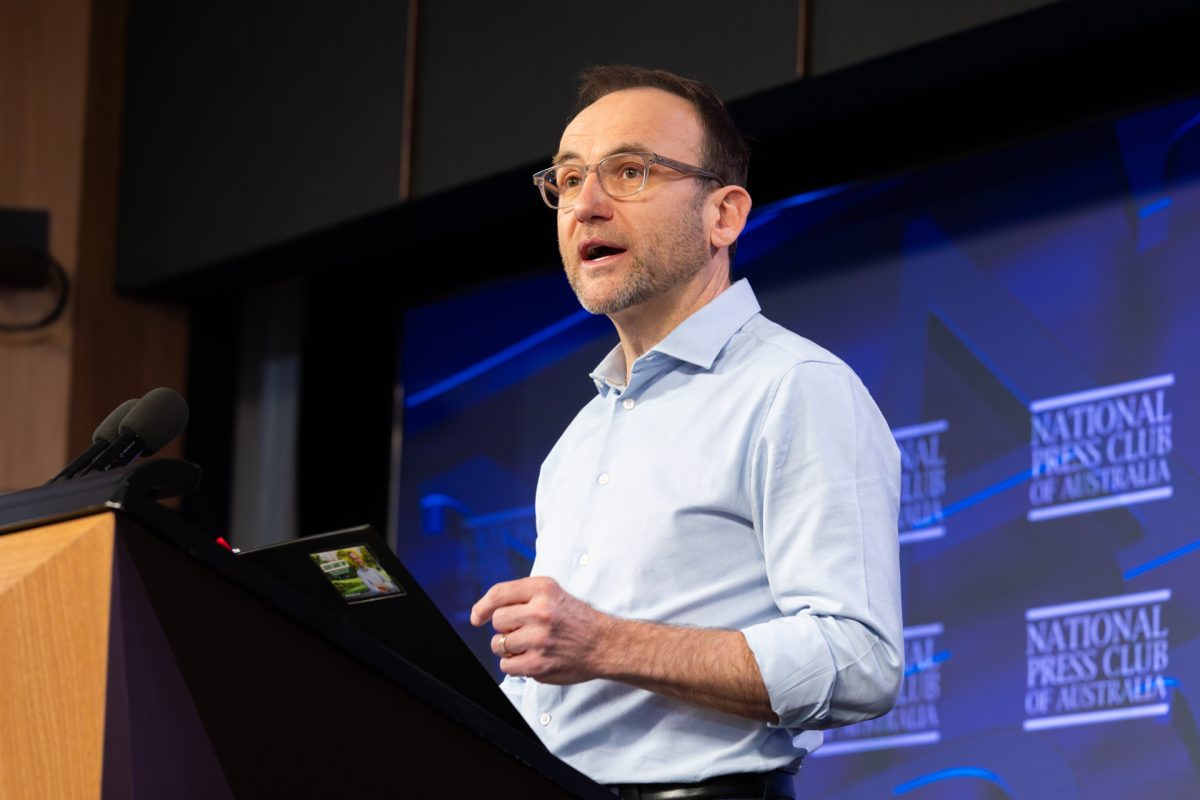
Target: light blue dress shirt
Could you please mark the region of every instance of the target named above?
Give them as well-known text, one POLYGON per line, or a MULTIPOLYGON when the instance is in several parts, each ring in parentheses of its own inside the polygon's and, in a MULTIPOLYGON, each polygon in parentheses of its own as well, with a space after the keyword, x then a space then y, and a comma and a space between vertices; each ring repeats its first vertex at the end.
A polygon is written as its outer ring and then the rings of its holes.
POLYGON ((699 310, 634 363, 627 387, 624 354, 618 345, 592 373, 598 393, 578 414, 543 463, 536 496, 537 544, 532 574, 552 576, 570 593, 613 615, 678 625, 735 629, 745 634, 780 724, 775 726, 702 708, 618 682, 599 680, 561 687, 509 676, 501 686, 551 751, 600 783, 691 782, 715 775, 793 767, 823 740, 817 729, 865 720, 891 708, 903 670, 897 526, 901 459, 888 425, 860 380, 844 362, 813 343, 765 319, 749 284, 742 279, 699 310))

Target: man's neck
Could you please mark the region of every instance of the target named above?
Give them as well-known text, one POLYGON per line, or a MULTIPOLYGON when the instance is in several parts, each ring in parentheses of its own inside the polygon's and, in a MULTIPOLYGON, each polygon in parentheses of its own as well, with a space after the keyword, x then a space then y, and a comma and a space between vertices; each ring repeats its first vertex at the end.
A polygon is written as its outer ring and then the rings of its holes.
POLYGON ((618 333, 626 364, 626 383, 628 386, 634 361, 661 341, 685 320, 710 302, 731 285, 728 269, 702 271, 695 278, 643 303, 609 315, 618 333))

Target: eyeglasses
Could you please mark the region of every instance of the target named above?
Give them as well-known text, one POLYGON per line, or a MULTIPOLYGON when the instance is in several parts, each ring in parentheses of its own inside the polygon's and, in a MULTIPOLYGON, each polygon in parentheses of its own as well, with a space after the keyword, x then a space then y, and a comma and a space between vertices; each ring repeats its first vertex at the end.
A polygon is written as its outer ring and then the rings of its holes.
POLYGON ((650 152, 615 153, 592 165, 566 163, 552 166, 533 174, 533 182, 538 187, 545 202, 550 208, 561 209, 568 208, 575 204, 589 172, 595 172, 601 187, 610 197, 621 198, 636 194, 646 187, 651 165, 658 164, 688 175, 715 180, 723 186, 725 182, 715 173, 650 152))

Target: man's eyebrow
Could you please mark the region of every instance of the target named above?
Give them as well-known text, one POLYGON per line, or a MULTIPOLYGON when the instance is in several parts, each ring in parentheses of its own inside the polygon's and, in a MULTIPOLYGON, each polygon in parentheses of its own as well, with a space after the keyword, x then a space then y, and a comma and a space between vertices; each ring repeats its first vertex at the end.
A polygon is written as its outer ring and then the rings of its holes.
MULTIPOLYGON (((631 153, 650 152, 650 148, 641 143, 628 141, 617 145, 604 154, 604 157, 620 153, 631 153)), ((553 157, 552 164, 557 165, 565 163, 581 163, 583 158, 573 151, 561 151, 553 157)))

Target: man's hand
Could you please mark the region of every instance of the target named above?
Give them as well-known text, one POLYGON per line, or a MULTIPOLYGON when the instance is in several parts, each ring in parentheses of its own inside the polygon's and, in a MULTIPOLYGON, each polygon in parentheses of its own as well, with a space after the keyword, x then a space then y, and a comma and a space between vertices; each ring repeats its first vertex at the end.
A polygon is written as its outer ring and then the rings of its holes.
POLYGON ((565 591, 550 577, 532 577, 494 585, 472 608, 471 623, 480 627, 490 619, 497 633, 491 641, 491 650, 501 658, 500 667, 506 674, 533 678, 547 684, 568 684, 603 678, 620 681, 697 705, 753 719, 778 722, 756 662, 741 632, 731 630, 679 627, 614 617, 603 613, 565 591))
POLYGON ((530 577, 494 585, 472 608, 470 622, 480 627, 490 620, 497 633, 491 641, 491 650, 500 658, 500 669, 508 675, 530 677, 547 684, 569 684, 583 682, 598 677, 600 656, 606 647, 606 638, 615 620, 563 590, 557 582, 548 577, 530 577))

